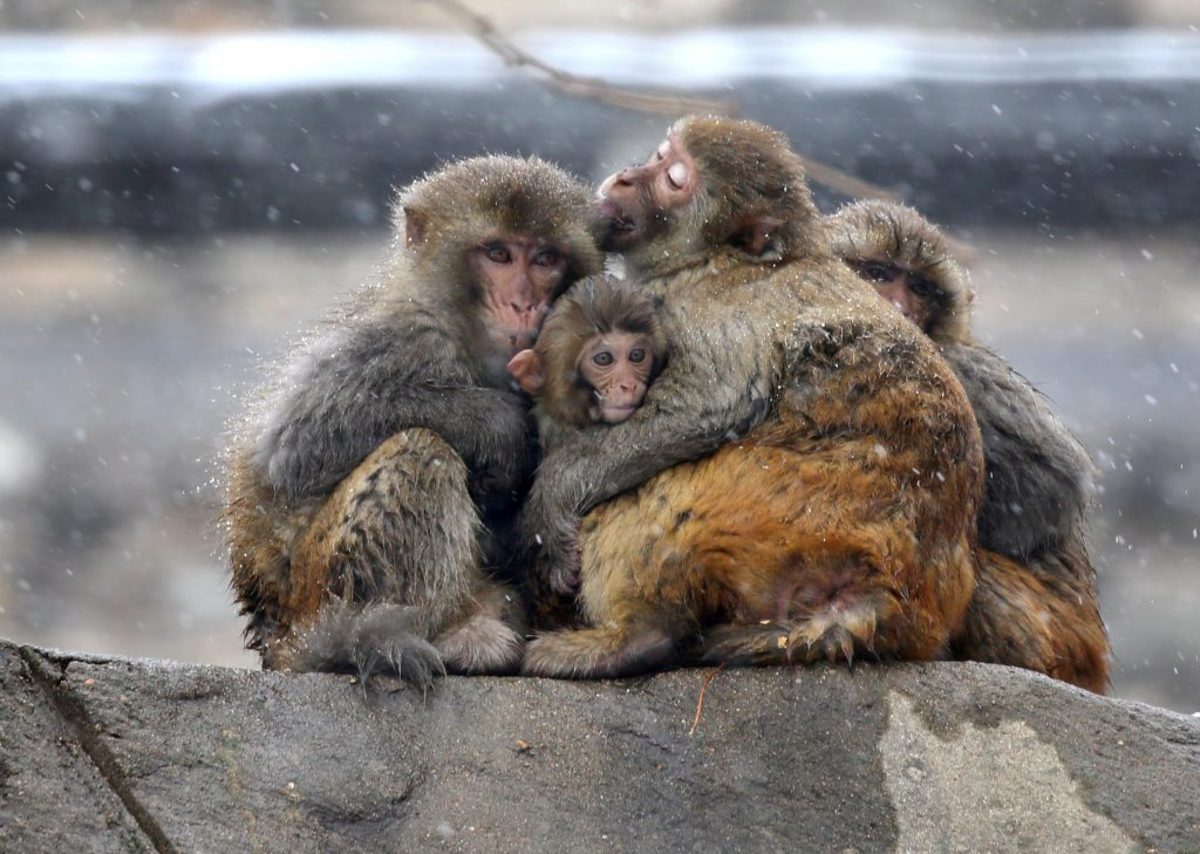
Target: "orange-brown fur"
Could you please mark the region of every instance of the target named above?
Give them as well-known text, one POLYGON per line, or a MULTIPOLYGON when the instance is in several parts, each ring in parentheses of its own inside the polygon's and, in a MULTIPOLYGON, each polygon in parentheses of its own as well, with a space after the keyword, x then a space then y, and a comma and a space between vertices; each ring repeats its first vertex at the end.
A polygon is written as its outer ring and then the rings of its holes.
POLYGON ((632 255, 642 286, 663 302, 659 312, 671 347, 671 361, 630 423, 565 442, 567 448, 594 447, 608 436, 614 450, 645 447, 645 436, 697 394, 723 400, 730 384, 750 397, 763 388, 769 411, 740 439, 727 438, 711 456, 675 465, 589 513, 580 531, 582 612, 590 628, 541 634, 527 648, 524 672, 560 676, 613 676, 691 659, 757 663, 847 658, 864 651, 888 658, 926 660, 943 656, 960 626, 974 587, 974 520, 981 487, 982 461, 979 435, 961 387, 924 336, 891 312, 830 253, 797 163, 778 135, 760 126, 719 119, 690 119, 675 128, 710 183, 704 192, 712 207, 691 217, 706 228, 705 246, 688 254, 686 239, 659 238, 673 250, 656 254, 653 241, 632 255), (746 254, 742 240, 717 240, 714 221, 743 222, 732 197, 754 214, 779 218, 766 258, 746 254), (774 207, 753 193, 745 199, 723 191, 747 169, 758 175, 779 168, 786 191, 774 207))
MULTIPOLYGON (((977 586, 961 632, 954 638, 953 649, 957 658, 1012 665, 1037 671, 1102 694, 1108 686, 1110 648, 1098 607, 1094 572, 1084 544, 1084 520, 1076 483, 1068 479, 1051 511, 1036 513, 1033 499, 1019 523, 1031 529, 1027 546, 1011 554, 980 547, 977 586)), ((986 376, 997 368, 998 357, 976 344, 969 327, 970 294, 966 278, 941 233, 914 210, 881 202, 858 202, 831 216, 836 252, 848 260, 886 260, 931 281, 940 288, 924 331, 941 346, 954 369, 986 376)), ((1091 469, 1077 444, 1024 379, 1006 370, 999 372, 1005 385, 964 381, 974 409, 985 425, 993 419, 992 412, 1025 413, 1023 443, 1009 437, 1002 461, 988 444, 989 431, 983 432, 989 467, 1003 467, 994 476, 1010 481, 1012 468, 1049 467, 1051 443, 1062 448, 1060 466, 1077 478, 1088 478, 1091 469)), ((998 511, 985 502, 980 515, 998 511)), ((992 546, 981 534, 981 544, 992 546)))

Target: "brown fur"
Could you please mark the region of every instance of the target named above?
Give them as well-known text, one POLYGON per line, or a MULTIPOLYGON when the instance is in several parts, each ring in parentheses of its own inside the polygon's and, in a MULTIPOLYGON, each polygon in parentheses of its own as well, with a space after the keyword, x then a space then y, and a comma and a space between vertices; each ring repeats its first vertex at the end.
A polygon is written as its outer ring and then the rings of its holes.
POLYGON ((939 231, 910 208, 879 202, 860 202, 847 206, 830 218, 835 250, 846 260, 885 260, 924 277, 938 287, 925 331, 939 345, 962 380, 982 426, 989 481, 980 515, 980 574, 963 629, 953 642, 958 658, 1014 665, 1038 671, 1099 693, 1107 688, 1110 650, 1097 602, 1095 575, 1084 545, 1084 508, 1090 487, 1090 467, 1086 454, 1029 383, 974 341, 969 328, 969 293, 965 275, 939 231), (1005 515, 1014 500, 1022 504, 1020 548, 1006 548, 1005 515))
POLYGON ((659 229, 625 255, 632 276, 661 303, 659 315, 671 347, 671 359, 638 412, 625 424, 562 434, 560 447, 548 447, 527 510, 547 533, 557 531, 557 502, 586 510, 628 488, 637 488, 598 507, 585 518, 580 535, 582 609, 589 628, 542 634, 527 647, 524 672, 560 676, 614 676, 667 665, 696 655, 713 662, 805 662, 868 651, 882 657, 924 661, 944 654, 964 615, 974 585, 974 521, 983 475, 979 436, 962 389, 924 336, 893 313, 831 254, 797 160, 780 134, 752 123, 693 117, 671 129, 700 167, 703 182, 693 204, 681 212, 656 212, 659 229), (770 644, 762 645, 763 620, 771 625, 770 644))
POLYGON ((660 370, 667 354, 667 344, 652 303, 645 294, 608 276, 597 275, 578 282, 555 303, 533 348, 541 360, 545 374, 545 385, 537 398, 538 406, 550 421, 575 427, 589 426, 598 420, 592 400, 592 389, 580 375, 578 368, 580 353, 589 339, 596 335, 616 331, 645 334, 650 338, 654 349, 652 376, 660 370))
POLYGON ((562 287, 600 267, 600 257, 587 231, 589 193, 572 178, 542 161, 490 156, 452 164, 406 189, 400 196, 396 243, 381 283, 362 292, 352 309, 297 351, 277 388, 263 396, 268 406, 248 420, 230 454, 228 501, 223 515, 235 593, 247 621, 247 646, 258 651, 267 669, 385 671, 425 684, 437 671, 510 672, 520 659, 523 620, 514 589, 498 581, 503 541, 532 470, 527 408, 503 369, 508 357, 489 338, 480 285, 466 254, 496 235, 537 237, 554 244, 567 261, 562 287))

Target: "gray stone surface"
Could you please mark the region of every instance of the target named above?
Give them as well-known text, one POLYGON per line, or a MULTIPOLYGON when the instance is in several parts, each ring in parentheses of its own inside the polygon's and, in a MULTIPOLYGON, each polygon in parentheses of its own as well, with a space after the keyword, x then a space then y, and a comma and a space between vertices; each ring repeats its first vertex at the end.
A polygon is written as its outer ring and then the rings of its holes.
POLYGON ((38 667, 44 661, 31 650, 0 644, 0 851, 48 850, 69 839, 76 850, 95 851, 154 850, 152 845, 82 745, 75 721, 57 707, 58 700, 47 691, 42 676, 58 672, 57 666, 47 663, 44 670, 38 667))
POLYGON ((347 677, 298 676, 140 660, 106 659, 1 645, 4 726, 0 741, 0 849, 25 851, 98 850, 593 850, 1196 850, 1200 844, 1200 721, 1143 705, 1099 698, 1022 671, 971 664, 723 671, 714 675, 693 732, 701 688, 711 671, 684 670, 640 680, 571 683, 528 679, 448 678, 425 695, 389 682, 364 690, 347 677))

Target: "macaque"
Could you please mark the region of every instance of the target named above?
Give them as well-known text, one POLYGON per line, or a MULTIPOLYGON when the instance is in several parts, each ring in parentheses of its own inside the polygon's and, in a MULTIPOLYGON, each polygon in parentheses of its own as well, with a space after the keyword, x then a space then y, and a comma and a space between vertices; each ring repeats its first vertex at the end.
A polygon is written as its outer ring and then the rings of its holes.
MULTIPOLYGON (((534 399, 540 439, 543 449, 558 447, 574 430, 591 425, 622 423, 640 406, 649 385, 665 363, 668 348, 651 301, 646 294, 607 275, 596 275, 580 281, 554 303, 533 348, 518 353, 509 364, 509 370, 520 387, 534 399)), ((539 575, 531 574, 523 580, 535 625, 562 627, 579 623, 574 597, 557 596, 539 575)))
POLYGON ((521 388, 536 399, 543 444, 556 425, 583 427, 595 424, 620 424, 638 409, 653 378, 665 362, 667 345, 649 297, 611 277, 600 274, 578 282, 554 304, 533 347, 517 353, 507 367, 521 388))
POLYGON ((857 202, 829 217, 836 252, 885 299, 937 343, 965 388, 981 428, 986 466, 985 496, 979 516, 980 573, 966 621, 953 646, 957 657, 1025 667, 1103 694, 1108 684, 1109 642, 1097 605, 1095 574, 1085 548, 1085 510, 1091 497, 1094 468, 1084 448, 1056 416, 1046 399, 1000 357, 975 341, 969 329, 970 293, 965 275, 940 232, 912 209, 884 202, 857 202))
POLYGON ((602 260, 588 231, 590 195, 576 180, 544 161, 484 156, 451 164, 400 192, 396 242, 383 278, 323 332, 293 354, 286 372, 232 448, 225 522, 234 590, 247 621, 247 644, 269 669, 393 674, 425 687, 437 672, 502 673, 514 671, 521 658, 524 615, 515 591, 497 579, 504 547, 535 462, 527 403, 512 385, 505 366, 516 353, 531 346, 550 302, 575 280, 599 270, 602 260))
POLYGON ((961 624, 975 584, 974 537, 983 466, 979 432, 961 387, 926 337, 885 305, 833 255, 797 158, 779 132, 751 122, 696 116, 679 121, 646 163, 617 173, 601 184, 596 229, 602 248, 623 253, 630 280, 654 300, 671 356, 635 413, 622 423, 579 427, 547 446, 522 517, 526 541, 540 545, 533 566, 546 588, 565 598, 578 594, 585 627, 542 633, 527 645, 523 673, 564 677, 620 676, 689 661, 760 663, 847 660, 865 651, 888 659, 927 660, 944 655, 961 624))

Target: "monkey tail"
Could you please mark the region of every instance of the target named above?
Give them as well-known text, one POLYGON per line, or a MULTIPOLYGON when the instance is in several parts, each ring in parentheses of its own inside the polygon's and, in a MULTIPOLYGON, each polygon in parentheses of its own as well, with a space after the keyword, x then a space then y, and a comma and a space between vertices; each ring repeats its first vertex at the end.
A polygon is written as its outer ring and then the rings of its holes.
POLYGON ((275 642, 271 657, 272 669, 306 672, 352 672, 364 680, 375 674, 396 676, 426 691, 436 675, 445 675, 446 671, 440 653, 423 637, 418 609, 408 606, 380 603, 359 607, 332 602, 322 606, 311 626, 275 642))

